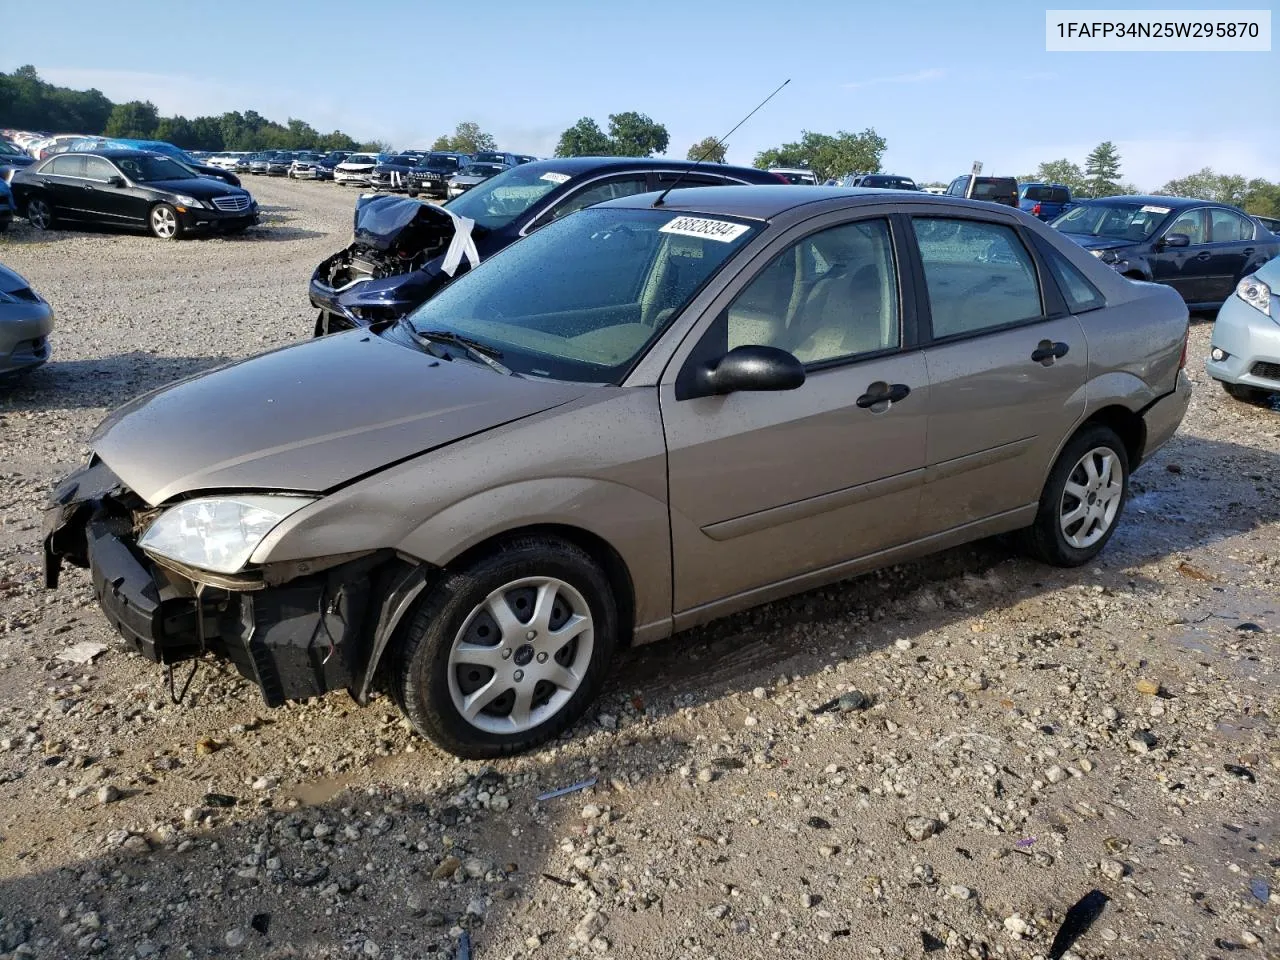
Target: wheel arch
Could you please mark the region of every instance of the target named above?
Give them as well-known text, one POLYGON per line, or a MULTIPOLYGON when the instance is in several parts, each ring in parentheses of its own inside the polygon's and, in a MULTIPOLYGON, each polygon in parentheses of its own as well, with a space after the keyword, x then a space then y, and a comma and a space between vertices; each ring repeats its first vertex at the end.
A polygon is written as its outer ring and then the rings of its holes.
POLYGON ((635 586, 631 573, 621 554, 603 536, 567 523, 537 523, 505 530, 469 547, 450 561, 445 569, 465 566, 511 541, 532 537, 543 537, 562 540, 583 550, 600 566, 608 581, 617 607, 619 631, 618 647, 623 650, 631 645, 634 633, 636 605, 635 586))
POLYGON ((1129 464, 1130 474, 1141 463, 1146 443, 1146 425, 1141 415, 1118 403, 1113 403, 1103 407, 1090 415, 1073 432, 1073 436, 1088 427, 1099 424, 1109 427, 1119 436, 1124 445, 1129 464))

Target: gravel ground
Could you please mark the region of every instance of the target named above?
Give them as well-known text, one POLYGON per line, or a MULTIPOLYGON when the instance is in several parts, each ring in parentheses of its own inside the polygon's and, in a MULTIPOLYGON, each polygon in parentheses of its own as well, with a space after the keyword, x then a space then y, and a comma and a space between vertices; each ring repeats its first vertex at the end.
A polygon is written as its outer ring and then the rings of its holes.
POLYGON ((80 570, 55 594, 39 584, 39 512, 48 486, 80 461, 89 432, 108 408, 147 388, 311 333, 305 284, 315 263, 347 241, 354 192, 329 185, 252 180, 268 222, 243 238, 172 243, 106 233, 35 234, 19 223, 0 242, 0 260, 24 274, 58 311, 54 363, 0 392, 0 957, 453 957, 465 932, 475 958, 595 956, 679 958, 832 957, 1280 957, 1276 636, 1280 633, 1280 412, 1232 402, 1202 374, 1210 326, 1194 326, 1190 370, 1198 390, 1181 433, 1137 475, 1123 527, 1093 569, 1047 570, 990 541, 774 604, 625 656, 598 710, 553 749, 487 766, 452 760, 413 736, 385 698, 361 710, 343 694, 272 711, 233 673, 202 665, 184 707, 172 705, 156 668, 116 648, 80 570), (108 645, 89 664, 60 656, 77 643, 108 645), (595 787, 540 803, 540 792, 591 778, 595 787))

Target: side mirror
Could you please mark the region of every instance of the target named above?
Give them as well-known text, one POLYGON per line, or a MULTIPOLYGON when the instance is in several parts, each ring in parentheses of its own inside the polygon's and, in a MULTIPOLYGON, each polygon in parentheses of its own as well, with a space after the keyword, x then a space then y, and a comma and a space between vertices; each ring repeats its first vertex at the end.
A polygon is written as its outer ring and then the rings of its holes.
POLYGON ((126 181, 122 176, 116 175, 109 178, 106 182, 112 187, 121 188, 126 186, 126 181))
POLYGON ((803 364, 791 353, 774 347, 759 345, 742 345, 731 350, 712 366, 703 367, 697 374, 698 393, 702 395, 722 395, 740 391, 780 391, 798 388, 805 382, 806 374, 803 364))
POLYGON ((1169 233, 1163 238, 1162 245, 1168 247, 1175 248, 1188 247, 1190 244, 1190 235, 1179 233, 1169 233))

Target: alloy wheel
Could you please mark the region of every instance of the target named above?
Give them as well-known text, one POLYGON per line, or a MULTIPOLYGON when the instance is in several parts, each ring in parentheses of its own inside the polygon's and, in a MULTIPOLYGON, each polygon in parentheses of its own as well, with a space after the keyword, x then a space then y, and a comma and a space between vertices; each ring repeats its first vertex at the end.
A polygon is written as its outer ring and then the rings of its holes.
POLYGON ((33 199, 28 203, 27 212, 27 219, 38 229, 43 230, 48 229, 52 219, 52 213, 48 204, 43 199, 33 199))
POLYGON ((1073 468, 1064 487, 1059 510, 1059 523, 1066 542, 1076 549, 1087 549, 1104 537, 1114 522, 1122 499, 1124 488, 1123 470, 1114 451, 1106 447, 1095 447, 1083 455, 1073 468))
POLYGON ((522 733, 540 725, 560 711, 582 684, 592 660, 594 625, 590 608, 580 592, 564 581, 549 577, 530 577, 510 582, 493 591, 470 612, 454 640, 448 658, 448 688, 458 715, 478 730, 494 734, 522 733))
POLYGON ((177 219, 173 212, 165 207, 156 207, 151 214, 151 223, 154 234, 163 239, 171 239, 177 231, 177 219))

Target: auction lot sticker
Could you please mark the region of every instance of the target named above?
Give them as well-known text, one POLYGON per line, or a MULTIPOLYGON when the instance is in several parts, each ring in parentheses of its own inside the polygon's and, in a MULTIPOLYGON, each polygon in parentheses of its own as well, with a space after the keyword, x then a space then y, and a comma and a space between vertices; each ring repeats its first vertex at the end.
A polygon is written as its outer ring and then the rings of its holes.
POLYGON ((722 242, 730 242, 745 233, 749 226, 706 218, 681 216, 675 218, 660 228, 659 232, 714 240, 722 242))
POLYGON ((1168 52, 1271 52, 1271 10, 1046 10, 1046 52, 1118 52, 1141 51, 1168 52))

